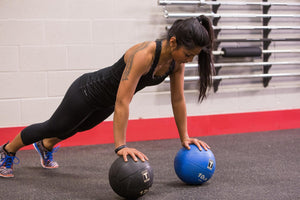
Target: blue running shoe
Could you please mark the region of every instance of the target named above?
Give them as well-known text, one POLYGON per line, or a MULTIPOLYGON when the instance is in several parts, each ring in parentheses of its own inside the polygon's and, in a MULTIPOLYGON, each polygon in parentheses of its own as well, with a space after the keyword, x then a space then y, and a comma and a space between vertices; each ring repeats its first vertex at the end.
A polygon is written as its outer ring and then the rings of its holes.
POLYGON ((20 162, 18 158, 16 157, 14 153, 10 153, 5 150, 4 147, 7 143, 1 146, 0 147, 0 177, 2 177, 9 178, 14 177, 13 172, 13 164, 19 164, 18 163, 20 162), (17 162, 15 163, 14 162, 15 159, 17 159, 17 162))
POLYGON ((33 144, 33 145, 36 151, 39 153, 40 157, 41 164, 43 168, 50 169, 58 168, 59 166, 57 162, 53 160, 53 153, 57 152, 57 151, 59 147, 53 148, 54 149, 50 151, 45 148, 42 143, 42 141, 39 141, 33 144))

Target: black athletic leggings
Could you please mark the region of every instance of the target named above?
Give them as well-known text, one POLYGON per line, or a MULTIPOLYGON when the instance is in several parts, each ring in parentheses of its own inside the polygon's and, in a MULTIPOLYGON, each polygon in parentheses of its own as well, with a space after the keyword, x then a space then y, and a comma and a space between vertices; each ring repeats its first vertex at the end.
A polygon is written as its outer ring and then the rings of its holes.
POLYGON ((91 129, 92 128, 102 122, 112 114, 114 110, 114 106, 106 108, 99 108, 93 105, 88 104, 85 98, 80 89, 80 78, 76 79, 66 93, 61 103, 50 119, 42 123, 34 124, 27 127, 21 132, 21 137, 24 144, 28 145, 41 140, 45 138, 49 138, 56 137, 60 139, 65 139, 79 132, 91 129))

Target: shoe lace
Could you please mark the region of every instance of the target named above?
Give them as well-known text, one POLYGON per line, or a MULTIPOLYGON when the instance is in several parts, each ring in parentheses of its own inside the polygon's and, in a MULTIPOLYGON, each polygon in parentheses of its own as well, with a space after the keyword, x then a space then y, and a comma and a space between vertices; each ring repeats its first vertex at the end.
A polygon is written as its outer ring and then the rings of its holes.
POLYGON ((3 158, 2 158, 0 162, 2 162, 0 166, 1 168, 1 166, 5 166, 7 168, 11 168, 13 164, 19 164, 20 161, 18 157, 14 156, 11 156, 7 155, 3 158), (14 162, 14 159, 18 160, 16 161, 18 162, 14 162))
POLYGON ((46 160, 51 161, 53 160, 53 153, 57 152, 60 146, 54 148, 50 151, 47 151, 46 154, 46 160))

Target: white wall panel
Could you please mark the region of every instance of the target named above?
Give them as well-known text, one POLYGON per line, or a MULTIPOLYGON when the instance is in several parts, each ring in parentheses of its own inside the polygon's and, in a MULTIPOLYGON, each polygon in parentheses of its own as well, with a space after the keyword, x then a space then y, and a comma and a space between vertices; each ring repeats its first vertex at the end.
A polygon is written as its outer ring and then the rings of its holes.
MULTIPOLYGON (((157 5, 157 0, 42 0, 28 0, 24 1, 14 0, 2 0, 0 4, 0 127, 28 125, 29 124, 46 120, 55 111, 67 89, 74 80, 83 73, 93 71, 111 65, 121 57, 128 48, 134 44, 159 38, 165 33, 165 27, 170 20, 166 20, 163 15, 163 7, 157 5)), ((248 112, 271 110, 300 109, 300 81, 298 76, 294 78, 272 78, 268 88, 263 87, 260 80, 222 80, 217 93, 211 92, 207 99, 201 104, 197 103, 198 94, 195 90, 195 83, 187 84, 185 94, 186 98, 188 115, 203 115, 248 112)), ((172 111, 168 84, 164 83, 158 86, 146 88, 135 96, 130 107, 130 119, 165 117, 172 117, 172 111)), ((282 54, 273 55, 269 58, 276 61, 299 60, 299 52, 290 55, 282 54)), ((224 19, 218 22, 222 25, 261 23, 261 21, 237 19, 233 20, 224 19)), ((253 73, 261 69, 247 68, 224 68, 220 71, 228 75, 236 70, 242 73, 253 73)), ((299 49, 299 43, 293 42, 273 42, 269 48, 288 48, 292 46, 299 49)), ((270 73, 298 70, 298 65, 291 66, 272 66, 270 73)), ((278 31, 270 32, 271 37, 278 37, 284 35, 288 37, 296 37, 297 31, 278 31)), ((241 38, 249 38, 261 35, 261 31, 239 31, 241 38)), ((234 7, 242 12, 256 13, 259 9, 259 5, 249 10, 242 6, 234 7)), ((234 37, 238 32, 234 30, 219 33, 219 37, 234 37)), ((285 21, 271 20, 270 25, 285 25, 285 21)), ((272 7, 270 13, 284 13, 282 5, 279 10, 272 7)), ((227 13, 231 12, 228 7, 219 13, 227 13)), ((299 25, 299 21, 295 20, 289 24, 299 25)), ((183 10, 196 10, 196 8, 191 9, 184 6, 183 10)), ((241 46, 243 43, 231 43, 235 46, 241 46)), ((113 120, 111 115, 107 120, 113 120)))

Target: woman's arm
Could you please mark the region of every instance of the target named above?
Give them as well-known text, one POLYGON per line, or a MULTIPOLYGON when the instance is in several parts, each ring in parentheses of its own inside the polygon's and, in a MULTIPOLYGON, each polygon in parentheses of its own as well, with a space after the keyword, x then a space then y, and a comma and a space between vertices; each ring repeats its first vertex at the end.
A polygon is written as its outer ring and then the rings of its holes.
MULTIPOLYGON (((153 55, 149 49, 150 42, 147 43, 143 43, 136 46, 129 50, 125 55, 126 66, 123 73, 119 86, 116 99, 115 105, 114 120, 113 127, 114 131, 115 147, 117 148, 123 145, 126 145, 126 132, 129 115, 129 105, 131 101, 133 96, 140 77, 148 71, 151 64, 153 55)), ((137 160, 136 155, 143 161, 148 158, 143 154, 135 149, 125 147, 118 151, 118 155, 123 155, 125 161, 127 161, 127 155, 129 155, 135 160, 137 160)))
POLYGON ((182 144, 185 148, 190 149, 189 144, 193 144, 197 145, 200 150, 202 149, 201 146, 206 150, 210 147, 204 142, 195 138, 190 138, 188 134, 187 125, 187 116, 185 99, 184 94, 184 68, 185 70, 184 64, 176 64, 175 68, 174 73, 170 75, 170 81, 171 99, 173 112, 177 128, 179 133, 180 139, 182 144))
POLYGON ((186 107, 184 93, 184 64, 180 65, 177 65, 173 74, 170 75, 170 81, 171 99, 172 107, 175 120, 179 134, 181 141, 183 141, 188 138, 189 138, 187 128, 187 120, 186 107))

